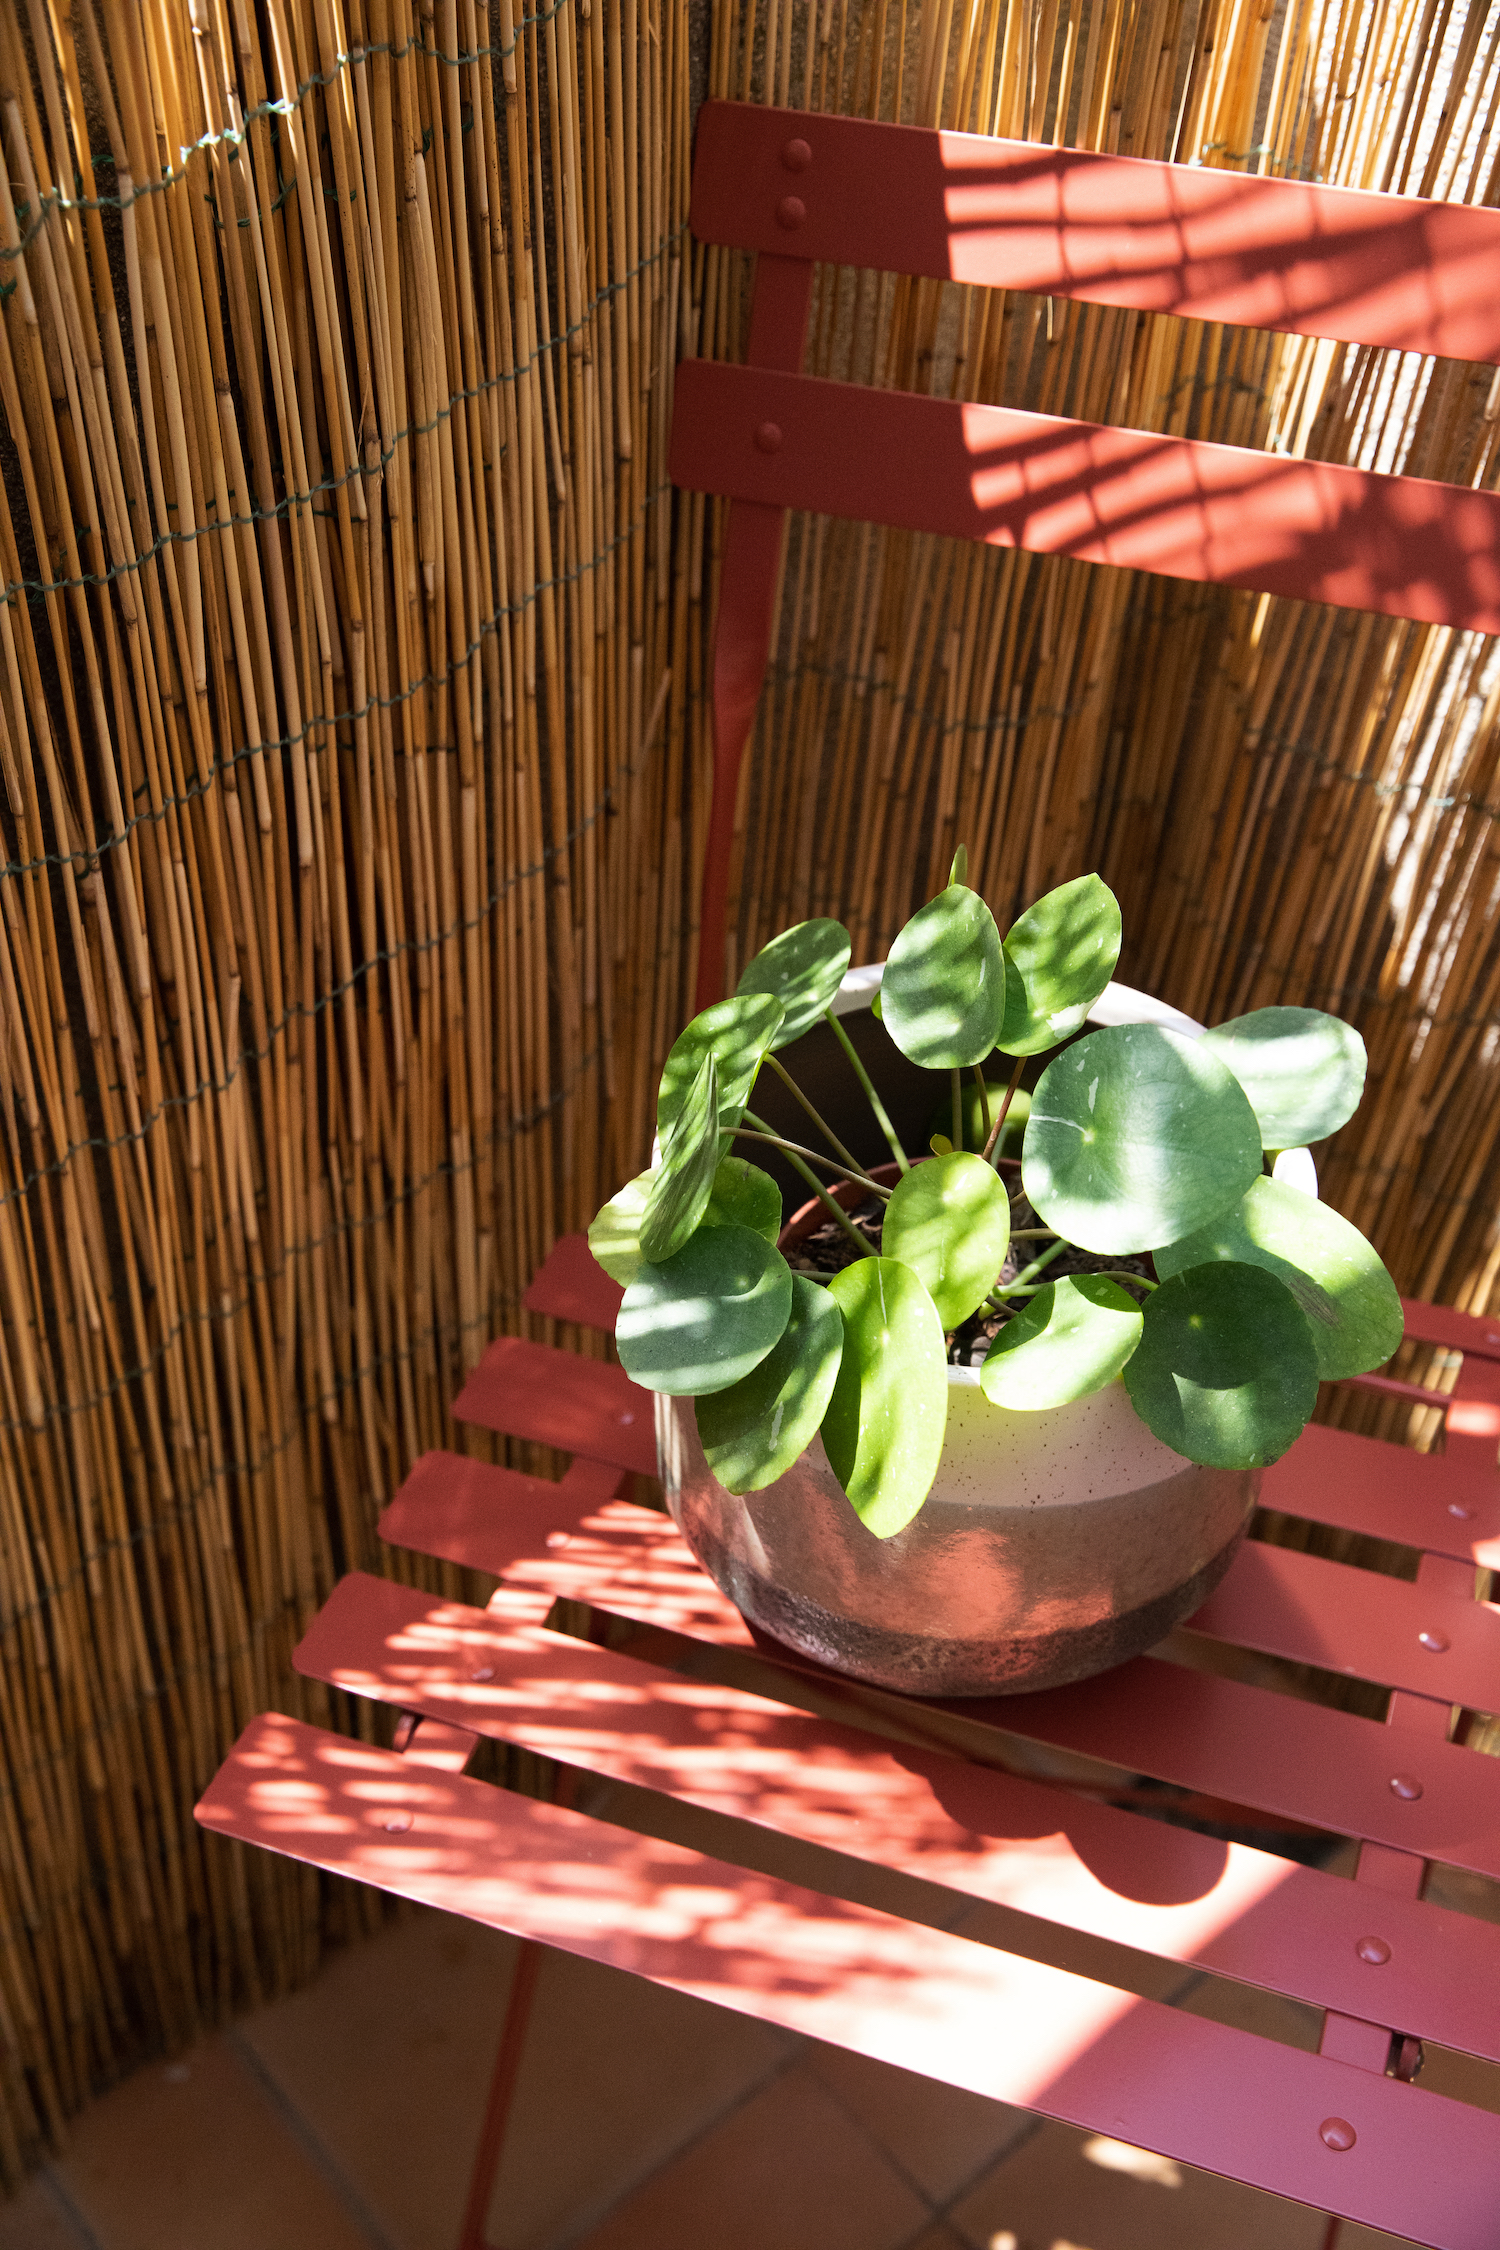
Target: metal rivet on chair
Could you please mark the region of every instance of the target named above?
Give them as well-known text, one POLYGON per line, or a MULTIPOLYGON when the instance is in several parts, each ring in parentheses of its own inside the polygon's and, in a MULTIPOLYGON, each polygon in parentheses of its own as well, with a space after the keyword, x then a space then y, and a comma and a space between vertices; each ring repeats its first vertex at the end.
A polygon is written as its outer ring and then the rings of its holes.
POLYGON ((561 1530, 555 1530, 547 1535, 545 1544, 549 1550, 559 1550, 565 1548, 569 1544, 570 1534, 561 1530))
POLYGON ((470 1675, 471 1680, 475 1682, 486 1682, 492 1680, 495 1676, 494 1666, 482 1665, 473 1670, 470 1675))
POLYGON ((788 195, 777 204, 776 217, 779 225, 788 230, 796 230, 802 226, 806 217, 806 206, 799 197, 788 195))
POLYGON ((1418 1633, 1419 1644, 1431 1653, 1442 1653, 1448 1651, 1451 1645, 1449 1637, 1438 1629, 1425 1629, 1418 1633))
POLYGON ((798 173, 805 171, 812 163, 812 151, 807 141, 801 138, 792 138, 784 144, 781 154, 782 165, 791 172, 798 173))
POLYGON ((1389 1786, 1391 1793, 1403 1801, 1414 1801, 1422 1797, 1423 1785, 1419 1779, 1408 1774, 1397 1774, 1390 1779, 1389 1786))
POLYGON ((413 1816, 410 1811, 400 1810, 388 1813, 383 1822, 386 1833, 397 1834, 409 1831, 413 1824, 413 1816))
POLYGON ((1346 2152, 1356 2144, 1357 2136, 1355 2130, 1347 2120, 1337 2117, 1328 2117, 1319 2126, 1319 2135, 1325 2146, 1336 2152, 1346 2152))
POLYGON ((763 453, 772 454, 779 450, 783 441, 782 429, 775 422, 767 421, 760 424, 755 433, 755 444, 763 453))
POLYGON ((1475 1512, 1472 1507, 1457 1502, 1448 1504, 1448 1512, 1451 1516, 1461 1520, 1471 1520, 1475 1512))
POLYGON ((1371 1965, 1383 1965, 1391 1959, 1391 1948, 1388 1942, 1376 1935, 1365 1935, 1356 1941, 1355 1951, 1361 1960, 1371 1965))

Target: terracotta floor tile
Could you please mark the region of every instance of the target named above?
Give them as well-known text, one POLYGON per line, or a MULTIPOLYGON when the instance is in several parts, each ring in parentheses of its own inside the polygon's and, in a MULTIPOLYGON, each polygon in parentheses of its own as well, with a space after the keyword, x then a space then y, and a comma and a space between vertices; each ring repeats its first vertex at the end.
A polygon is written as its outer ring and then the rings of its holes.
POLYGON ((322 2250, 373 2250, 380 2241, 358 2222, 229 2045, 219 2038, 202 2043, 173 2065, 148 2067, 85 2111, 72 2129, 69 2151, 56 2167, 58 2178, 101 2250, 322 2250))
POLYGON ((1033 2121, 1027 2113, 836 2047, 818 2045, 809 2051, 808 2066, 816 2078, 864 2128, 933 2203, 942 2204, 961 2191, 1021 2133, 1031 2130, 1033 2121))
POLYGON ((696 2142, 679 2160, 653 2177, 579 2243, 579 2250, 773 2250, 909 2250, 931 2218, 922 2202, 802 2062, 785 2073, 696 2142))
POLYGON ((452 1916, 422 1909, 412 1919, 329 1961, 313 1987, 247 2019, 237 2032, 286 2100, 296 2108, 400 2250, 452 2250, 460 2225, 518 1941, 452 1916))
POLYGON ((1141 2250, 1320 2250, 1323 2216, 1246 2187, 1182 2167, 1172 2167, 1062 2125, 1044 2122, 1033 2136, 997 2166, 946 2215, 974 2250, 1141 2250))
POLYGON ((45 2175, 32 2180, 14 2200, 0 2204, 0 2250, 95 2250, 95 2244, 69 2213, 65 2203, 45 2175))
POLYGON ((552 2243, 571 2242, 668 2161, 797 2056, 801 2043, 791 2035, 614 1970, 557 1952, 544 1958, 489 2224, 491 2239, 511 2250, 547 2250, 552 2243))

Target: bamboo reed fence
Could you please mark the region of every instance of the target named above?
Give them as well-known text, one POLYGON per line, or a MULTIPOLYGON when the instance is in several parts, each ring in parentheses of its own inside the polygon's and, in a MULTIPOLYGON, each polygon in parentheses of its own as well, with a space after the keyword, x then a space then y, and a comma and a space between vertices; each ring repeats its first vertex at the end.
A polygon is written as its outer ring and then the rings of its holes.
MULTIPOLYGON (((656 1068, 688 1005, 709 743, 705 684, 719 511, 666 485, 671 368, 681 352, 737 350, 746 273, 685 235, 691 105, 712 91, 1489 200, 1500 89, 1500 17, 1444 0, 719 0, 541 0, 14 0, 0 9, 0 829, 0 2177, 13 2182, 91 2088, 243 2002, 289 1987, 376 1909, 264 1856, 201 1848, 189 1807, 240 1724, 267 1705, 328 1717, 288 1652, 339 1570, 376 1561, 375 1513, 424 1447, 474 1445, 445 1407, 551 1239, 640 1163, 656 1068)), ((875 958, 959 837, 996 908, 1097 863, 1123 896, 1134 979, 1204 1016, 1301 997, 1352 1013, 1371 1042, 1374 1097, 1329 1177, 1411 1289, 1479 1305, 1500 1271, 1495 804, 1500 684, 1488 642, 813 522, 790 538, 777 657, 741 808, 738 955, 797 914, 837 911, 875 958)), ((1486 376, 1083 308, 825 273, 811 364, 860 376, 1478 480, 1488 474, 1500 400, 1486 376)))

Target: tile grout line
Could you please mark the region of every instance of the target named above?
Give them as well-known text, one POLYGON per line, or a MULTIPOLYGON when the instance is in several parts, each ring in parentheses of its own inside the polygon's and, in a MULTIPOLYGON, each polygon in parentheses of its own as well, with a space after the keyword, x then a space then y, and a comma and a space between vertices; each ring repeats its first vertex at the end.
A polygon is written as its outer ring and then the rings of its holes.
POLYGON ((621 2207, 682 2161, 693 2149, 804 2059, 811 2043, 806 2034, 792 2034, 797 2042, 793 2049, 687 2136, 664 2158, 575 2225, 550 2239, 545 2250, 574 2250, 621 2207))
POLYGON ((55 2164, 50 2163, 43 2167, 42 2176, 53 2199, 66 2216, 79 2238, 80 2250, 106 2250, 106 2246, 70 2193, 55 2164))
POLYGON ((353 2180, 237 2026, 230 2026, 222 2035, 228 2047, 352 2219, 365 2234, 371 2250, 403 2250, 373 2212, 353 2180))

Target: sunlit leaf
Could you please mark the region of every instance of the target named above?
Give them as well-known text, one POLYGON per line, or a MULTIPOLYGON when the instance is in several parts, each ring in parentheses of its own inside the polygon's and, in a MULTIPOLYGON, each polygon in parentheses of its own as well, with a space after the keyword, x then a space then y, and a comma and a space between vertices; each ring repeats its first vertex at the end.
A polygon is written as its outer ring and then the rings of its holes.
POLYGON ((1015 1056, 1035 1054, 1062 1043, 1085 1022, 1089 1009, 1111 979, 1120 953, 1122 925, 1118 901, 1100 878, 1092 873, 1054 889, 1029 908, 1008 931, 1003 944, 1008 969, 1005 1013, 998 1045, 1015 1056))
POLYGON ((823 1441, 832 1470, 868 1530, 883 1539, 900 1531, 919 1510, 931 1487, 941 1457, 947 1410, 947 1377, 942 1326, 929 1294, 909 1268, 890 1258, 861 1259, 833 1276, 828 1288, 844 1316, 844 1346, 838 1374, 822 1424, 823 1441))
POLYGON ((1295 1007, 1267 1007, 1208 1031, 1200 1043, 1224 1062, 1244 1088, 1258 1119, 1263 1148, 1279 1151, 1326 1139, 1352 1116, 1362 1096, 1366 1073, 1366 1049, 1358 1032, 1338 1018, 1318 1010, 1295 1007))
POLYGON ((839 1307, 827 1290, 805 1276, 793 1274, 791 1315, 780 1339, 757 1367, 730 1387, 699 1400, 695 1415, 709 1468, 721 1484, 736 1494, 762 1490, 791 1467, 817 1433, 836 1379, 843 1347, 843 1322, 839 1307))
POLYGON ((851 960, 851 942, 845 926, 831 919, 814 919, 792 927, 770 942, 749 962, 736 987, 739 995, 766 994, 781 1002, 785 1015, 770 1044, 773 1052, 789 1045, 820 1019, 838 990, 851 960))
POLYGON ((1304 1147, 1282 1149, 1275 1155, 1271 1176, 1318 1201, 1319 1193, 1316 1165, 1310 1151, 1304 1147))
POLYGON ((1125 1366, 1124 1379, 1137 1414, 1163 1443, 1185 1457, 1204 1465, 1240 1470, 1270 1465, 1286 1451, 1307 1423, 1317 1397, 1317 1365, 1309 1324, 1288 1288, 1261 1265, 1237 1263, 1195 1265, 1164 1283, 1145 1302, 1141 1342, 1125 1366))
POLYGON ((976 1309, 998 1278, 1009 1243, 1010 1207, 1007 1190, 990 1165, 977 1154, 953 1151, 916 1165, 898 1181, 884 1214, 881 1252, 910 1268, 929 1291, 944 1329, 953 1330, 976 1309))
POLYGON ((1310 1331, 1320 1379, 1333 1380, 1365 1372, 1384 1363, 1401 1343, 1404 1325, 1400 1298, 1387 1270, 1361 1233, 1328 1205, 1278 1179, 1257 1177, 1240 1203, 1206 1227, 1154 1254, 1162 1278, 1213 1262, 1235 1261, 1263 1267, 1283 1283, 1301 1308, 1310 1331))
POLYGON ((718 1002, 695 1017, 674 1042, 664 1066, 658 1098, 657 1131, 664 1141, 706 1056, 712 1052, 717 1065, 720 1131, 727 1134, 740 1124, 756 1074, 782 1022, 782 1005, 772 994, 750 993, 718 1002))
POLYGON ((704 1226, 744 1225, 773 1244, 777 1242, 783 1222, 781 1195, 773 1180, 755 1164, 735 1155, 721 1159, 714 1174, 710 1195, 701 1222, 704 1226))
POLYGON ((1121 1286, 1101 1276, 1078 1276, 1047 1285, 996 1335, 981 1369, 981 1387, 992 1404, 1014 1410, 1039 1410, 1063 1405, 1097 1391, 1118 1376, 1138 1344, 1142 1331, 1142 1310, 1121 1286))
POLYGON ((1254 1113, 1238 1082, 1204 1044, 1155 1025, 1131 1024, 1099 1030, 1049 1063, 1034 1093, 1024 1146, 1022 1178, 1026 1194, 1044 1222, 1081 1248, 1116 1255, 1139 1252, 1172 1241, 1215 1218, 1237 1202, 1261 1169, 1261 1143, 1254 1113))
POLYGON ((616 1341, 621 1363, 634 1381, 665 1395, 701 1395, 723 1390, 740 1381, 767 1356, 785 1330, 792 1303, 792 1273, 779 1252, 747 1228, 732 1225, 700 1229, 681 1250, 660 1265, 646 1265, 627 1289, 617 1318, 616 1341))
POLYGON ((719 1149, 717 1086, 717 1065, 711 1051, 704 1058, 686 1098, 663 1140, 659 1165, 652 1175, 640 1229, 639 1244, 642 1256, 653 1263, 663 1262, 680 1250, 700 1224, 712 1190, 719 1149))
POLYGON ((968 879, 968 855, 966 845, 960 844, 955 851, 950 874, 950 886, 966 886, 968 879))
POLYGON ((995 1047, 1005 1007, 1005 971, 998 930, 990 911, 976 892, 953 884, 918 911, 898 934, 886 964, 882 984, 884 1026, 902 1053, 921 1067, 948 1069, 983 1061, 995 1047))
POLYGON ((589 1247, 597 1263, 622 1287, 627 1287, 635 1278, 643 1262, 639 1239, 642 1221, 655 1174, 649 1170, 633 1178, 597 1213, 588 1230, 589 1247))

